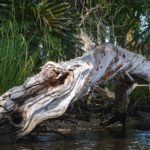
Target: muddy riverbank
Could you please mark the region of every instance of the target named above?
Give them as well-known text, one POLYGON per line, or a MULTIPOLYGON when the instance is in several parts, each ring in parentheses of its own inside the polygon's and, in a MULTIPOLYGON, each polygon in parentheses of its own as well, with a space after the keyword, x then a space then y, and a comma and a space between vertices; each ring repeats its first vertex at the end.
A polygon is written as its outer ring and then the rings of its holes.
MULTIPOLYGON (((120 127, 120 130, 122 130, 122 124, 119 122, 114 123, 106 126, 105 122, 110 119, 113 115, 114 107, 114 101, 111 99, 105 98, 100 96, 96 98, 92 98, 92 99, 88 96, 86 97, 85 98, 81 100, 76 102, 70 106, 65 114, 57 118, 47 120, 38 125, 30 134, 22 138, 18 141, 24 141, 32 139, 36 140, 36 138, 40 135, 51 135, 49 134, 57 135, 61 137, 65 138, 73 133, 82 131, 97 130, 107 128, 111 128, 120 127)), ((127 118, 127 128, 132 126, 138 129, 147 130, 149 130, 150 124, 150 101, 146 99, 139 101, 135 106, 135 102, 132 100, 134 103, 130 105, 129 112, 127 118)))

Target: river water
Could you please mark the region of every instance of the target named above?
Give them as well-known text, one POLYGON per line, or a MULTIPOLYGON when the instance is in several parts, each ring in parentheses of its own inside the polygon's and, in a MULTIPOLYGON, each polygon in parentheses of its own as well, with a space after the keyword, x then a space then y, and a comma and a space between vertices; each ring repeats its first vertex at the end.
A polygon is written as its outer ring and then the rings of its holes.
POLYGON ((150 131, 143 131, 135 129, 127 129, 125 133, 122 133, 120 129, 104 129, 106 130, 90 131, 82 132, 78 133, 74 133, 71 137, 72 138, 63 139, 62 137, 54 136, 48 135, 50 136, 37 136, 38 140, 35 142, 30 141, 30 142, 22 144, 21 143, 13 144, 0 144, 0 150, 150 150, 150 131))

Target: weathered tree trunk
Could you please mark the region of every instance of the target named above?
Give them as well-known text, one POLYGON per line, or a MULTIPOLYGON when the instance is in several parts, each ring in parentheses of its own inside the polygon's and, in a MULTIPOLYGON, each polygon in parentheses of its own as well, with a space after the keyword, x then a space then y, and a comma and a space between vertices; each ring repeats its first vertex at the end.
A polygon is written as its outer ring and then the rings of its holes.
POLYGON ((19 138, 23 136, 32 131, 32 130, 36 125, 49 118, 54 118, 59 116, 63 114, 71 103, 81 98, 88 93, 90 87, 99 84, 104 84, 119 74, 129 74, 133 78, 150 83, 150 62, 140 55, 135 54, 115 45, 108 43, 96 46, 93 50, 86 53, 84 56, 76 58, 66 62, 57 63, 51 62, 46 63, 42 68, 41 66, 41 72, 34 76, 29 78, 25 81, 23 85, 15 87, 11 89, 5 93, 0 97, 0 140, 6 140, 10 141, 14 139, 19 138))

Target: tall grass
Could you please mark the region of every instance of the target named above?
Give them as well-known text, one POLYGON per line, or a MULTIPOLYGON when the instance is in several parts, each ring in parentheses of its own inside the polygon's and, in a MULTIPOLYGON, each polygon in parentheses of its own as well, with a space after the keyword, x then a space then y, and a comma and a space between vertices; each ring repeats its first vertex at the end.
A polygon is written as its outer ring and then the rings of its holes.
POLYGON ((30 26, 30 23, 27 23, 23 21, 20 22, 16 21, 15 14, 15 8, 13 4, 12 7, 12 13, 10 16, 10 20, 6 20, 5 22, 0 23, 0 95, 1 95, 6 91, 14 86, 16 86, 22 84, 25 79, 35 73, 39 67, 47 61, 50 60, 54 61, 59 62, 66 59, 69 55, 65 55, 64 52, 65 46, 61 39, 55 35, 50 32, 48 32, 47 36, 47 40, 43 37, 39 28, 36 29, 36 25, 34 26, 30 26))
POLYGON ((19 29, 17 23, 10 21, 7 23, 7 27, 6 28, 6 24, 1 24, 0 29, 0 95, 12 87, 20 84, 29 76, 33 73, 33 71, 35 68, 35 64, 38 60, 39 59, 38 54, 38 48, 37 46, 37 50, 32 51, 32 54, 30 49, 29 51, 29 45, 33 37, 27 40, 25 39, 25 35, 19 32, 19 29))

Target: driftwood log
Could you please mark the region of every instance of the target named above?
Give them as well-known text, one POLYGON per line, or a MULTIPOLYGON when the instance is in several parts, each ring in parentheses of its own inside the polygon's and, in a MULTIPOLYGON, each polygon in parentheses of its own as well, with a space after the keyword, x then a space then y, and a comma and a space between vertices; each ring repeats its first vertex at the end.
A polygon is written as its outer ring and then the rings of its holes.
POLYGON ((23 85, 14 87, 5 93, 0 97, 0 141, 11 141, 21 137, 29 133, 34 129, 36 125, 49 118, 55 118, 63 114, 66 110, 70 104, 86 95, 90 91, 90 87, 101 84, 104 84, 108 81, 121 74, 127 74, 134 79, 137 79, 145 82, 150 83, 150 62, 145 59, 142 55, 135 54, 122 48, 118 46, 115 46, 109 43, 105 43, 97 46, 85 53, 82 57, 78 57, 69 61, 60 63, 48 62, 42 67, 40 72, 32 77, 27 78, 23 85))

